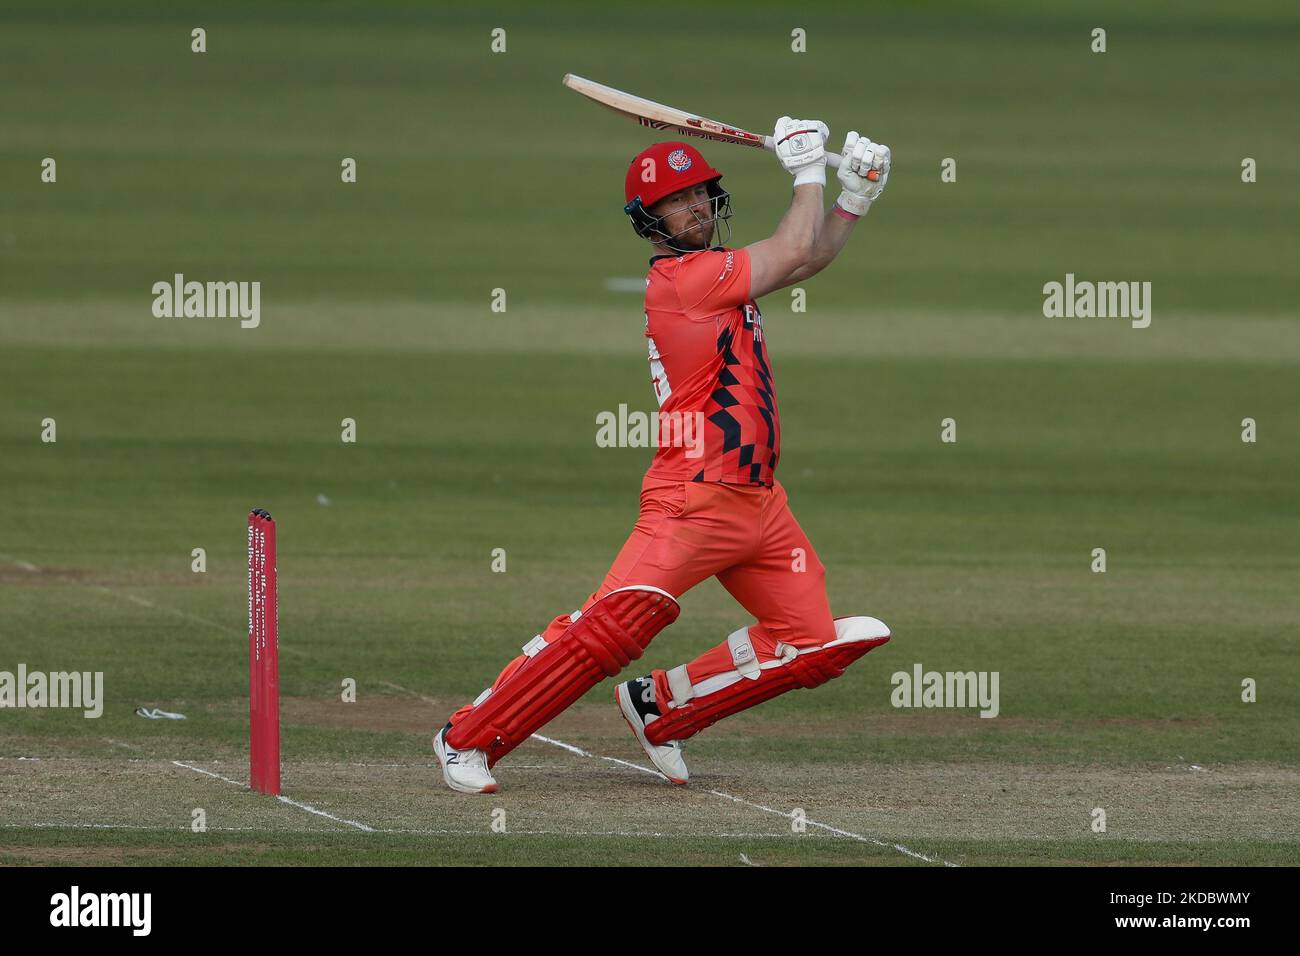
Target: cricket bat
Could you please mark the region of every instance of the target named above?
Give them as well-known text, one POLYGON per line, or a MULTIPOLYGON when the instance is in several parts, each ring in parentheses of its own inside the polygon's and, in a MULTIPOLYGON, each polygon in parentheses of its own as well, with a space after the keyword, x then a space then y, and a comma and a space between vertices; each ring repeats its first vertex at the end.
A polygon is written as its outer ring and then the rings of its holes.
MULTIPOLYGON (((775 145, 771 137, 755 133, 633 95, 570 73, 564 76, 562 84, 614 112, 634 120, 646 127, 657 130, 670 130, 686 135, 714 141, 765 149, 775 153, 775 145)), ((829 149, 826 154, 827 166, 834 169, 840 166, 840 156, 829 149)), ((879 177, 874 171, 868 177, 874 181, 879 177)))

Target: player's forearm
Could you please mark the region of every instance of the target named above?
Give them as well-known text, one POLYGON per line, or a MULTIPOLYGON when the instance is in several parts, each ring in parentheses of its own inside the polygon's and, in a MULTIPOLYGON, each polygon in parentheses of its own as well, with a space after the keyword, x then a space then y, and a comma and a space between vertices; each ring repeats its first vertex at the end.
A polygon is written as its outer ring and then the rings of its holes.
POLYGON ((846 219, 834 204, 825 214, 824 221, 810 266, 821 269, 835 259, 845 246, 859 218, 846 219))
POLYGON ((789 281, 798 281, 816 274, 830 264, 843 249, 852 233, 857 220, 846 220, 833 206, 825 213, 817 239, 808 262, 794 271, 789 277, 789 281))
POLYGON ((823 225, 822 209, 823 201, 823 186, 813 183, 794 187, 791 204, 773 236, 789 253, 795 262, 807 262, 820 242, 823 225))

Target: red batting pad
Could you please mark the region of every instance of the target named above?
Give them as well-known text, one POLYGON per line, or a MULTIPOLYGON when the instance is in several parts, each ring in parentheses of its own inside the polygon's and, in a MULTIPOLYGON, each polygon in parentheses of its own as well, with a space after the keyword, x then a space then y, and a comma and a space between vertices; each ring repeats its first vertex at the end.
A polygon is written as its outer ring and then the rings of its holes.
POLYGON ((664 715, 648 723, 645 730, 646 740, 656 745, 685 740, 719 720, 795 689, 815 687, 841 675, 852 662, 891 639, 886 635, 858 639, 838 640, 820 648, 804 651, 782 665, 763 668, 755 680, 743 677, 722 689, 671 708, 661 703, 664 715))
POLYGON ((457 750, 476 748, 486 751, 491 766, 608 676, 614 676, 633 660, 638 659, 652 638, 676 619, 681 608, 670 594, 653 587, 632 586, 614 590, 597 601, 553 641, 535 652, 497 686, 447 733, 446 741, 457 750))

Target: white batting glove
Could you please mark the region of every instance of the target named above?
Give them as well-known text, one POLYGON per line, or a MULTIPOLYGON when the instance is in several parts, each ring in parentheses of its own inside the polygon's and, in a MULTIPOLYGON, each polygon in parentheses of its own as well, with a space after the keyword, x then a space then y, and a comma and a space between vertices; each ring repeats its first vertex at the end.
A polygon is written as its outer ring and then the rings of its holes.
POLYGON ((794 176, 794 186, 812 183, 826 185, 826 170, 825 143, 829 136, 829 129, 823 121, 797 120, 784 116, 776 121, 773 137, 777 156, 783 167, 794 176))
POLYGON ((837 175, 843 189, 837 201, 841 209, 858 216, 865 215, 871 203, 882 194, 889 175, 891 156, 889 147, 874 142, 852 130, 847 134, 837 175), (874 180, 867 177, 869 172, 875 172, 878 178, 874 180))

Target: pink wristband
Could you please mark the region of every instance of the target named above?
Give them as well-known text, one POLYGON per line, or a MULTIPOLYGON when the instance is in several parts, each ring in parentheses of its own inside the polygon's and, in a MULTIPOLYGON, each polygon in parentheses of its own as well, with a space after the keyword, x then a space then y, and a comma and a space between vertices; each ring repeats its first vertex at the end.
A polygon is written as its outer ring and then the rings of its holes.
POLYGON ((851 222, 860 219, 860 216, 844 210, 837 202, 833 206, 833 212, 841 218, 851 222))

